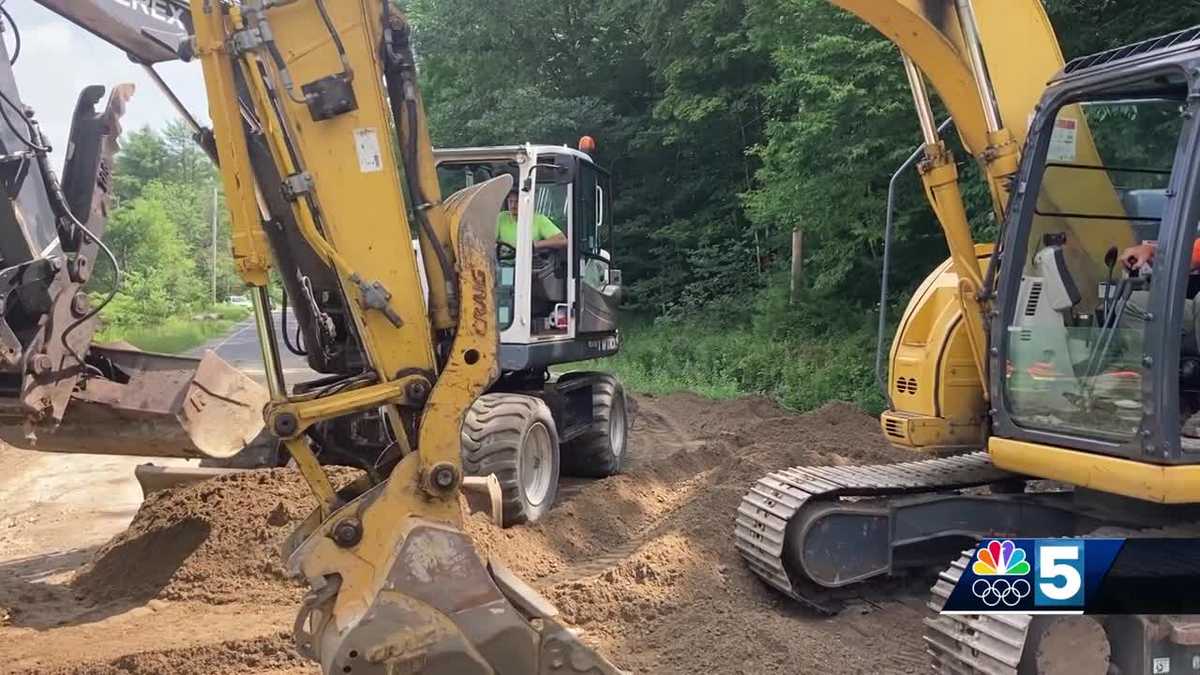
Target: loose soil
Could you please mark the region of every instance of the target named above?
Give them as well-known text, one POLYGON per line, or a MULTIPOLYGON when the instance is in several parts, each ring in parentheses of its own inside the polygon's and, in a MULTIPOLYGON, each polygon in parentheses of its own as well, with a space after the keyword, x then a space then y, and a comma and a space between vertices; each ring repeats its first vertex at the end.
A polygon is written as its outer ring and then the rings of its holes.
MULTIPOLYGON (((800 416, 759 397, 716 402, 686 393, 662 397, 638 397, 626 474, 602 481, 567 481, 552 514, 536 525, 499 531, 480 514, 467 519, 467 528, 482 552, 501 561, 552 599, 568 622, 621 667, 639 673, 793 673, 918 672, 927 670, 921 639, 922 597, 915 595, 858 603, 834 618, 815 617, 775 594, 746 570, 733 546, 732 517, 749 484, 766 472, 790 465, 890 462, 906 458, 883 441, 876 421, 851 405, 835 404, 800 416)), ((2 672, 110 673, 316 673, 292 651, 287 633, 302 589, 283 575, 278 545, 313 505, 300 478, 289 470, 269 470, 223 478, 150 497, 126 530, 96 550, 78 551, 48 576, 46 557, 0 564, 0 665, 2 672)))
MULTIPOLYGON (((81 596, 96 604, 120 600, 196 601, 211 604, 251 603, 272 604, 298 604, 304 590, 287 577, 279 551, 285 539, 316 505, 300 475, 291 469, 267 469, 220 477, 183 489, 158 492, 148 497, 128 528, 98 550, 94 558, 78 572, 71 584, 81 596)), ((347 482, 355 472, 340 469, 334 472, 334 482, 347 482)))

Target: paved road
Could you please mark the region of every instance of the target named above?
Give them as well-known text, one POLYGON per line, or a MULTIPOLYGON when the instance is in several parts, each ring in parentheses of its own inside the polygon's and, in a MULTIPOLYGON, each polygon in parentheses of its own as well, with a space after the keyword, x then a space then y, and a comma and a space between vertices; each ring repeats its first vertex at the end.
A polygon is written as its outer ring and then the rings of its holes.
MULTIPOLYGON (((201 356, 207 350, 213 350, 223 359, 260 382, 265 382, 265 374, 258 337, 254 322, 252 318, 238 324, 226 335, 216 338, 192 351, 192 356, 201 356)), ((284 376, 289 385, 315 378, 320 375, 308 368, 306 359, 291 353, 281 342, 280 347, 284 376)), ((278 310, 273 313, 274 328, 277 336, 282 336, 282 313, 278 310)), ((288 324, 289 333, 294 335, 297 323, 295 318, 289 311, 288 324)))

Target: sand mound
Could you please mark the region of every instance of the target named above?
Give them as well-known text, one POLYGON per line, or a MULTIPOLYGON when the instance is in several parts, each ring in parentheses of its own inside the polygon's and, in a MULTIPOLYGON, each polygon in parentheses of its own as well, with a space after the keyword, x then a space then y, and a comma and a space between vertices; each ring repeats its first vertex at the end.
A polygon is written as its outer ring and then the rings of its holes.
POLYGON ((823 619, 807 615, 767 588, 745 568, 733 545, 732 517, 749 484, 768 471, 792 465, 891 462, 912 458, 886 444, 875 419, 850 404, 835 403, 801 416, 756 396, 721 403, 685 393, 660 398, 642 397, 630 449, 640 460, 625 475, 588 485, 536 525, 501 532, 477 515, 467 525, 482 551, 500 559, 546 594, 569 621, 583 630, 585 638, 625 668, 648 673, 731 672, 918 672, 926 667, 921 648, 919 603, 844 619, 823 619))
MULTIPOLYGON (((505 530, 494 528, 482 514, 467 519, 467 528, 481 552, 500 560, 548 596, 587 639, 623 667, 640 673, 907 672, 925 668, 920 635, 921 610, 896 603, 864 613, 830 619, 810 616, 764 586, 746 570, 733 545, 732 524, 736 507, 750 484, 766 472, 791 465, 887 462, 910 458, 886 444, 875 420, 850 404, 833 404, 802 416, 757 397, 719 402, 684 393, 663 397, 639 397, 627 473, 609 480, 572 484, 573 490, 540 524, 505 530)), ((152 597, 209 602, 297 602, 301 589, 284 578, 277 547, 312 504, 303 482, 289 470, 269 470, 220 479, 149 499, 126 532, 109 543, 74 584, 95 600, 152 597)))
POLYGON ((58 675, 159 675, 165 673, 176 675, 209 675, 217 673, 247 672, 288 674, 313 673, 313 665, 295 653, 290 634, 281 633, 253 640, 233 641, 193 648, 133 654, 108 662, 82 664, 48 672, 58 675))
POLYGON ((792 465, 886 462, 902 460, 904 455, 887 444, 879 432, 877 421, 854 406, 836 402, 804 416, 784 410, 767 399, 750 397, 731 401, 714 401, 690 394, 677 394, 662 398, 644 397, 630 442, 630 457, 639 460, 623 475, 589 484, 538 524, 500 531, 479 514, 468 521, 468 528, 482 552, 498 556, 519 573, 534 579, 555 575, 573 562, 613 551, 624 552, 654 533, 650 530, 673 527, 662 519, 687 505, 697 519, 731 531, 733 510, 723 510, 730 497, 735 505, 751 483, 765 472, 792 465), (715 493, 728 494, 721 500, 715 493))
POLYGON ((298 602, 302 589, 287 578, 279 552, 280 545, 292 530, 316 505, 298 472, 286 469, 271 469, 226 476, 180 489, 154 493, 142 505, 128 528, 98 551, 93 561, 80 571, 72 585, 95 603, 118 600, 137 601, 153 598, 168 600, 191 600, 217 604, 240 602, 298 602))

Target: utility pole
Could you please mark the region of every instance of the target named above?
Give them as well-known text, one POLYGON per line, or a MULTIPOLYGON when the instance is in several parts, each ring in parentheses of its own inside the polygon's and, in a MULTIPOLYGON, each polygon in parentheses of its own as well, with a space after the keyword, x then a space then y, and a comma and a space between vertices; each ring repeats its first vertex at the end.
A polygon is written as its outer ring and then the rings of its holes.
POLYGON ((214 184, 212 191, 211 248, 211 283, 212 301, 215 305, 218 301, 217 294, 217 247, 218 231, 219 209, 219 196, 217 186, 214 184))
POLYGON ((803 282, 803 232, 801 228, 797 227, 792 231, 792 250, 790 295, 791 303, 795 303, 802 288, 803 282))

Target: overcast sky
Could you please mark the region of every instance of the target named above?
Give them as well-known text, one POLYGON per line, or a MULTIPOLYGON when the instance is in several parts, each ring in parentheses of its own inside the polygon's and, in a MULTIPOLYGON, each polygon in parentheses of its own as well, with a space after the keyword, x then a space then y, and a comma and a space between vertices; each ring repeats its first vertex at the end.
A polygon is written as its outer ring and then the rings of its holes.
MULTIPOLYGON (((175 109, 140 67, 130 62, 120 51, 40 6, 32 0, 5 0, 3 4, 17 23, 22 36, 22 51, 14 68, 22 100, 34 108, 42 128, 54 147, 55 166, 60 166, 69 128, 71 114, 79 92, 88 85, 101 84, 108 87, 125 82, 135 83, 137 90, 122 121, 126 130, 150 126, 158 129, 176 117, 175 109)), ((156 68, 193 114, 207 125, 208 114, 199 62, 159 64, 156 68)), ((13 44, 13 35, 7 29, 3 35, 11 51, 13 44)))

